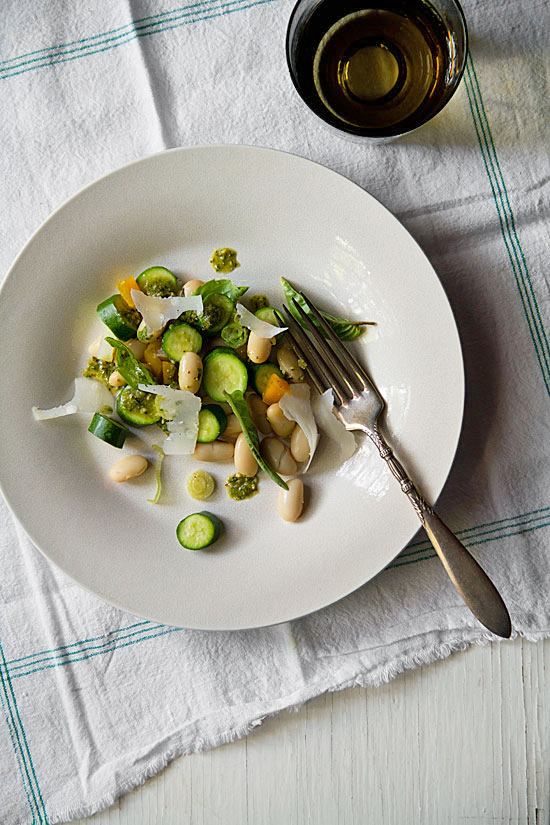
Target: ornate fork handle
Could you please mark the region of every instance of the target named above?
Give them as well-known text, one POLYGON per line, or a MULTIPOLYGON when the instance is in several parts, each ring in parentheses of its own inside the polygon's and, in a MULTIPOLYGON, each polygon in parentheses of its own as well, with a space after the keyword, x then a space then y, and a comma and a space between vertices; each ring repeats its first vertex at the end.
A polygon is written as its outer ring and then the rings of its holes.
POLYGON ((430 507, 409 477, 378 429, 374 427, 368 434, 413 506, 434 548, 453 584, 475 616, 492 632, 504 638, 510 638, 512 628, 509 613, 499 593, 487 575, 470 553, 430 507))

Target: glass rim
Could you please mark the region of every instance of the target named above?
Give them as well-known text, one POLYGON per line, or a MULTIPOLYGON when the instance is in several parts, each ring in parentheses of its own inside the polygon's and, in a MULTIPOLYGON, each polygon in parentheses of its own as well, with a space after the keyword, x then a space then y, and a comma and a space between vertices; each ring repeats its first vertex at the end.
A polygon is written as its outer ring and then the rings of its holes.
MULTIPOLYGON (((469 50, 469 31, 464 12, 459 0, 448 0, 455 8, 459 16, 464 37, 464 48, 461 63, 456 73, 455 78, 448 95, 443 97, 437 107, 418 123, 410 128, 406 128, 402 131, 393 131, 386 129, 375 130, 371 133, 362 133, 338 124, 337 120, 330 120, 326 119, 314 109, 303 95, 298 83, 292 64, 290 53, 290 34, 291 28, 298 11, 299 7, 303 5, 304 0, 297 0, 291 11, 286 31, 285 46, 285 51, 287 66, 293 85, 300 98, 312 114, 318 118, 322 123, 351 138, 358 140, 366 139, 374 141, 386 138, 395 138, 411 133, 431 120, 444 109, 454 95, 460 84, 465 71, 469 50)), ((425 0, 429 5, 433 5, 430 0, 425 0)), ((324 1, 319 0, 319 4, 324 1)))

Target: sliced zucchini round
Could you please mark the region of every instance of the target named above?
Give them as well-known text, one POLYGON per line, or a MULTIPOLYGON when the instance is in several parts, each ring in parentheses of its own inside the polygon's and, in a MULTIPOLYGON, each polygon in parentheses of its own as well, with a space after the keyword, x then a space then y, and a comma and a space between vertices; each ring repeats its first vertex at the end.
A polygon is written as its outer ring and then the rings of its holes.
POLYGON ((145 294, 158 297, 168 297, 176 295, 178 291, 178 283, 177 279, 171 271, 164 267, 160 266, 156 266, 145 269, 136 279, 136 283, 145 294))
POLYGON ((171 326, 164 334, 162 341, 162 347, 170 359, 179 362, 185 352, 190 352, 199 353, 202 347, 202 337, 200 333, 187 323, 179 323, 171 326))
POLYGON ((97 312, 100 319, 120 341, 126 341, 136 337, 137 330, 140 323, 141 318, 138 312, 134 309, 130 308, 118 292, 99 304, 97 307, 97 312))
POLYGON ((159 397, 152 393, 148 393, 141 390, 126 386, 118 393, 116 401, 116 409, 118 414, 123 421, 133 426, 139 427, 156 423, 160 420, 161 416, 159 409, 159 397))
POLYGON ((211 545, 218 539, 221 534, 223 527, 222 523, 218 517, 207 511, 203 511, 198 513, 192 514, 181 520, 176 529, 176 534, 179 542, 184 548, 192 550, 201 550, 211 545))
POLYGON ((204 373, 202 383, 202 389, 213 401, 226 402, 224 391, 230 393, 239 390, 244 393, 248 384, 248 373, 245 365, 231 349, 223 347, 216 347, 207 354, 203 361, 204 373))
POLYGON ((274 309, 270 306, 266 306, 259 309, 255 312, 255 316, 261 320, 278 327, 279 325, 277 318, 276 318, 274 309))
POLYGON ((114 447, 118 448, 122 448, 126 437, 129 431, 123 426, 109 417, 99 413, 95 413, 89 426, 88 431, 100 439, 114 447))
POLYGON ((284 378, 284 376, 280 369, 275 364, 268 362, 257 365, 252 365, 251 371, 253 384, 256 391, 260 396, 263 395, 267 382, 272 374, 277 374, 280 378, 284 378))
POLYGON ((227 428, 227 416, 224 410, 218 404, 207 404, 202 407, 198 415, 199 422, 197 442, 202 443, 208 443, 213 441, 227 428))
POLYGON ((199 316, 199 322, 201 329, 209 334, 213 334, 218 332, 230 321, 234 308, 233 302, 226 296, 222 294, 215 293, 205 298, 203 302, 203 308, 202 312, 199 316))

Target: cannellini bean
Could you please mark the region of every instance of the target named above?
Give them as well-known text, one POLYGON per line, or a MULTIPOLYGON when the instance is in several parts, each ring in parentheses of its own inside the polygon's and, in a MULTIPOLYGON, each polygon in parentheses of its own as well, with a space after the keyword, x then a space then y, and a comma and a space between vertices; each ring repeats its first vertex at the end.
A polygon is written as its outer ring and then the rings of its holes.
POLYGON ((230 460, 234 454, 234 445, 229 442, 223 442, 217 440, 209 443, 198 443, 192 455, 196 460, 207 462, 218 462, 230 460))
POLYGON ((146 342, 136 339, 132 339, 132 340, 125 342, 128 347, 132 352, 139 361, 143 358, 145 350, 147 346, 146 342))
POLYGON ((242 429, 238 419, 234 414, 229 414, 227 420, 227 428, 223 431, 223 435, 230 436, 238 436, 242 431, 242 429))
POLYGON ((254 476, 258 471, 258 464, 251 451, 244 434, 241 432, 236 441, 234 451, 234 460, 235 468, 237 472, 247 476, 254 476))
POLYGON ((158 340, 154 340, 146 346, 143 357, 145 362, 150 368, 154 376, 158 381, 162 380, 162 363, 158 353, 158 340))
POLYGON ((114 370, 112 374, 110 375, 108 383, 114 387, 120 387, 126 384, 126 380, 123 377, 118 370, 114 370))
POLYGON ((297 424, 292 433, 290 443, 290 450, 293 457, 297 462, 304 462, 308 461, 310 454, 310 448, 309 443, 305 434, 300 426, 297 424))
POLYGON ((277 350, 277 360, 279 367, 285 376, 292 381, 297 382, 303 381, 304 377, 304 372, 298 362, 298 357, 290 345, 286 344, 281 344, 277 350))
POLYGON ((260 450, 262 456, 272 469, 283 475, 293 475, 297 469, 296 463, 290 452, 284 443, 275 437, 270 436, 262 440, 260 450))
POLYGON ((144 456, 137 454, 132 454, 124 457, 114 464, 109 471, 109 475, 112 480, 116 482, 125 482, 142 474, 148 468, 148 461, 144 456))
POLYGON ((196 353, 190 352, 185 352, 181 358, 178 373, 178 380, 180 389, 189 391, 193 393, 197 392, 201 383, 203 371, 202 359, 196 353))
POLYGON ((266 435, 272 432, 272 428, 266 414, 267 412, 267 406, 260 397, 260 396, 255 393, 251 393, 247 395, 247 402, 250 414, 255 425, 259 432, 266 435))
POLYGON ((288 492, 280 488, 278 496, 278 509, 279 513, 284 520, 290 522, 296 521, 300 516, 303 509, 304 491, 302 479, 294 478, 287 482, 288 488, 288 492))
POLYGON ((286 438, 291 435, 296 425, 295 422, 287 418, 280 407, 279 403, 277 402, 270 405, 265 413, 272 428, 276 435, 282 438, 286 438))
POLYGON ((204 282, 199 279, 193 279, 186 282, 184 286, 184 296, 187 297, 191 296, 199 286, 201 286, 204 282))
POLYGON ((267 361, 271 352, 271 340, 257 336, 254 332, 250 332, 247 344, 247 353, 250 360, 254 363, 259 364, 267 361))

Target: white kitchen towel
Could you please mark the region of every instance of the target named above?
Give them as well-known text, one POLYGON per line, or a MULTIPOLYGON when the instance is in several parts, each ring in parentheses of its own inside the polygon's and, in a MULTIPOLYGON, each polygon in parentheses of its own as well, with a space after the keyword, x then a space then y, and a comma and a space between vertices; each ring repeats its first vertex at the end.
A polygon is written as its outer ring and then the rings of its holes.
MULTIPOLYGON (((293 0, 196 0, 178 8, 166 0, 3 0, 0 34, 0 271, 3 277, 21 246, 50 212, 83 186, 124 163, 168 147, 215 143, 248 143, 286 150, 318 161, 358 182, 395 213, 421 244, 440 275, 456 316, 464 351, 467 386, 465 422, 457 457, 438 509, 496 580, 510 608, 516 632, 536 641, 550 633, 550 480, 549 214, 550 174, 549 66, 546 40, 550 18, 547 0, 463 0, 471 36, 471 52, 462 86, 446 109, 427 127, 389 144, 354 143, 326 130, 298 99, 287 72, 283 39, 293 0)), ((249 632, 215 633, 180 630, 132 617, 100 601, 56 570, 35 550, 2 503, 0 515, 0 821, 9 825, 55 822, 91 814, 164 767, 175 756, 228 741, 247 732, 265 716, 299 704, 319 693, 352 685, 376 685, 405 669, 441 658, 471 643, 490 640, 451 587, 424 536, 417 537, 382 574, 340 603, 296 622, 249 632)), ((32 334, 32 320, 22 314, 22 334, 32 334)))

